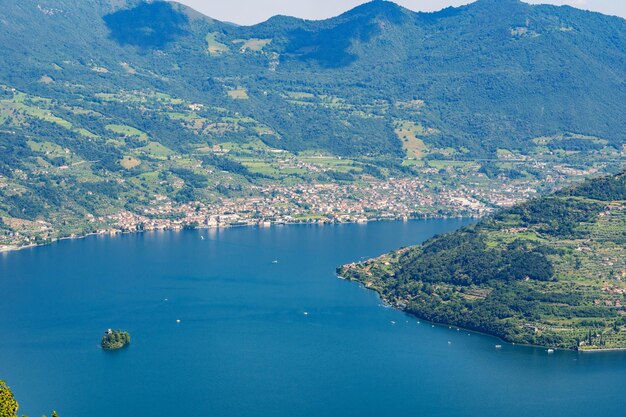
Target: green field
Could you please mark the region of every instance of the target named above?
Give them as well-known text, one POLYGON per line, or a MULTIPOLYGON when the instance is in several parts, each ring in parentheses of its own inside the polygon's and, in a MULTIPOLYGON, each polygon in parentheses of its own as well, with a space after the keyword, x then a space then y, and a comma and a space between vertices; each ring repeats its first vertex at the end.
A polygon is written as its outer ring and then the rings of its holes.
POLYGON ((258 52, 263 50, 266 46, 272 42, 272 39, 263 39, 254 38, 246 40, 240 39, 236 39, 231 42, 240 46, 240 52, 245 53, 243 52, 249 51, 258 52))
POLYGON ((229 51, 229 47, 225 44, 218 41, 218 33, 213 32, 206 35, 207 51, 211 56, 219 56, 229 51))
POLYGON ((149 139, 146 133, 139 130, 130 126, 124 125, 114 124, 106 125, 106 129, 112 132, 119 134, 123 136, 135 136, 141 139, 145 140, 149 139))
POLYGON ((427 133, 423 126, 407 121, 403 121, 401 122, 397 122, 395 130, 396 134, 401 141, 407 157, 409 159, 418 160, 422 159, 423 155, 427 151, 427 147, 421 137, 427 135, 427 133))
POLYGON ((247 100, 249 97, 246 89, 244 88, 236 88, 238 89, 229 90, 228 92, 228 96, 233 99, 247 100))

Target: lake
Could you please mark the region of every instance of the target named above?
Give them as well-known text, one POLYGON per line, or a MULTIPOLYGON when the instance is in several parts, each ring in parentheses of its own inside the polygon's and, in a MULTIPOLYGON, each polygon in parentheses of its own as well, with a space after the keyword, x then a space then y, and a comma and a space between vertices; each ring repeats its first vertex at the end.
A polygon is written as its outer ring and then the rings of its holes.
POLYGON ((98 236, 0 255, 0 378, 8 382, 20 403, 20 414, 39 416, 56 409, 61 417, 160 416, 272 417, 401 416, 624 416, 626 353, 582 353, 558 351, 549 355, 545 349, 507 345, 492 337, 425 323, 382 305, 377 295, 353 283, 337 279, 334 267, 422 241, 436 233, 454 230, 468 221, 452 220, 314 226, 310 225, 144 233, 110 237, 98 236), (107 328, 127 329, 132 335, 131 347, 109 353, 99 348, 100 337, 107 328))

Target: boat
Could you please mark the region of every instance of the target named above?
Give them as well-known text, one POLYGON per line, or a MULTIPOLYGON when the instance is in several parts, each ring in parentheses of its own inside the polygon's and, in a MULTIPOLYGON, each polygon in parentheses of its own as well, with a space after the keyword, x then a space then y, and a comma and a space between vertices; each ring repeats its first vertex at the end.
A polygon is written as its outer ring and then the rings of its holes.
POLYGON ((547 353, 551 354, 554 353, 554 349, 549 349, 548 348, 547 353))
POLYGON ((502 347, 502 345, 495 345, 496 350, 497 349, 501 349, 502 347))

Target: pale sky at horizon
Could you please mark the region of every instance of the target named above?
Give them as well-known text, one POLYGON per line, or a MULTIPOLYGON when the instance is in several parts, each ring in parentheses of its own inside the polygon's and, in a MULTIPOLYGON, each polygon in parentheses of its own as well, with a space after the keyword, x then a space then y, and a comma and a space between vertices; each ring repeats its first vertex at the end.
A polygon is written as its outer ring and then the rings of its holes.
MULTIPOLYGON (((182 3, 188 5, 208 16, 220 20, 245 25, 255 24, 266 20, 272 16, 280 14, 309 19, 321 19, 335 16, 369 0, 176 0, 182 3)), ((529 3, 537 4, 544 3, 558 5, 570 5, 574 7, 600 12, 605 14, 621 16, 626 19, 626 0, 523 0, 529 3)), ((473 0, 393 0, 398 4, 415 11, 435 11, 450 6, 458 6, 470 3, 473 0)))

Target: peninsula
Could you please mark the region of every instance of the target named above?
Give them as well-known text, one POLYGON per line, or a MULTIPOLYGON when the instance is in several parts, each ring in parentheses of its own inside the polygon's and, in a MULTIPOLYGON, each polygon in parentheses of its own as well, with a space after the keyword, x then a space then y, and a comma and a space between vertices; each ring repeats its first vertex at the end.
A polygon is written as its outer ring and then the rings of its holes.
POLYGON ((626 348, 626 177, 626 172, 617 175, 593 179, 571 188, 506 209, 475 224, 452 233, 435 237, 418 246, 400 249, 377 258, 337 268, 339 275, 347 279, 357 281, 378 292, 385 301, 398 308, 423 319, 466 328, 497 336, 508 342, 577 350, 601 350, 626 348))

